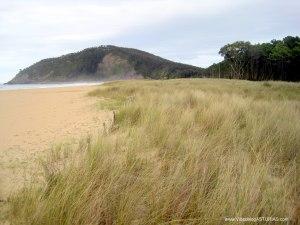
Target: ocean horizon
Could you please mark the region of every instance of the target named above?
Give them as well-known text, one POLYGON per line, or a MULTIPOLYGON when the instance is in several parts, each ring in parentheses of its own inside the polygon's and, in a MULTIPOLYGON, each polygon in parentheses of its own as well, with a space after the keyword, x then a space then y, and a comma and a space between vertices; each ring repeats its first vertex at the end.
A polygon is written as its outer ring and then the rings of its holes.
POLYGON ((60 83, 42 84, 8 84, 0 83, 0 91, 9 90, 16 90, 33 89, 37 89, 56 88, 71 87, 82 86, 86 86, 99 85, 105 82, 77 82, 75 83, 60 83))

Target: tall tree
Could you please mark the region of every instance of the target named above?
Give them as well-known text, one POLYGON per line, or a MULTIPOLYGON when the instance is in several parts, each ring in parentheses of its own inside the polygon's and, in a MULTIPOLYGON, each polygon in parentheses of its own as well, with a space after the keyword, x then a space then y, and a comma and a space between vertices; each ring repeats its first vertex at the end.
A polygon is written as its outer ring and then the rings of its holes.
POLYGON ((225 60, 229 61, 233 74, 232 75, 237 78, 243 78, 244 76, 245 71, 245 67, 248 62, 247 63, 247 58, 249 53, 249 49, 251 45, 250 42, 249 42, 238 41, 231 44, 228 44, 221 48, 219 52, 225 59, 225 60))
POLYGON ((239 41, 226 45, 220 49, 219 53, 224 57, 224 61, 221 63, 212 65, 209 70, 212 76, 220 76, 215 72, 221 70, 221 77, 240 79, 259 80, 275 80, 300 81, 300 38, 298 37, 287 36, 282 40, 272 40, 268 43, 255 44, 253 45, 249 42, 239 41))

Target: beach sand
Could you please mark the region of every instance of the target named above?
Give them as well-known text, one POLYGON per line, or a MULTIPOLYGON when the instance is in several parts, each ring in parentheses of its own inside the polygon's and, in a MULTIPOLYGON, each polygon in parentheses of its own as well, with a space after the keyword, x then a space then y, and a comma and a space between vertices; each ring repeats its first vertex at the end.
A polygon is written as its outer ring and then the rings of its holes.
POLYGON ((100 111, 96 109, 96 99, 92 97, 88 97, 87 93, 97 87, 94 86, 82 86, 78 87, 73 87, 5 91, 0 91, 0 200, 3 201, 11 194, 23 187, 26 182, 30 182, 33 176, 38 176, 44 172, 37 166, 40 158, 45 156, 55 144, 65 142, 75 142, 86 135, 100 132, 103 128, 103 123, 109 123, 111 117, 109 112, 100 111))

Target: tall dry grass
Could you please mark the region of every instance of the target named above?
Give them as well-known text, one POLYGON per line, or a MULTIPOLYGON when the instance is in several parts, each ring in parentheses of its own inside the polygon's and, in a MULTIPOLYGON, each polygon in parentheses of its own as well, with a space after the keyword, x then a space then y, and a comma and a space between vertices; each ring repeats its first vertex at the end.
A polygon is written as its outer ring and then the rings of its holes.
MULTIPOLYGON (((185 80, 150 81, 125 81, 108 83, 100 87, 89 95, 99 98, 99 105, 102 109, 115 110, 114 124, 98 139, 85 139, 77 149, 69 150, 76 153, 76 160, 66 156, 67 166, 59 169, 53 165, 53 156, 45 163, 47 184, 43 187, 29 187, 11 198, 10 218, 13 224, 51 225, 56 224, 91 224, 225 224, 224 217, 287 217, 295 223, 299 206, 297 171, 297 162, 300 145, 300 85, 280 82, 257 82, 204 79, 187 79, 185 80)), ((55 158, 61 158, 57 152, 55 158)))

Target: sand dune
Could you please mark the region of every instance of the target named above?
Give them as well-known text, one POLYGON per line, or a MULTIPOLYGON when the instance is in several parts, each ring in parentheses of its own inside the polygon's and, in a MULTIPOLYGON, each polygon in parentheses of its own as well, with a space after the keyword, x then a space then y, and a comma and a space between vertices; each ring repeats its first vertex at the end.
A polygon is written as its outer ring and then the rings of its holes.
POLYGON ((75 87, 25 90, 5 91, 0 91, 0 199, 6 199, 10 194, 23 186, 24 182, 28 182, 33 174, 37 175, 43 172, 37 169, 37 163, 38 159, 47 153, 53 144, 66 141, 72 142, 89 133, 93 133, 101 131, 104 122, 109 120, 109 113, 96 110, 95 103, 96 99, 85 96, 88 92, 96 87, 90 86, 75 87))

